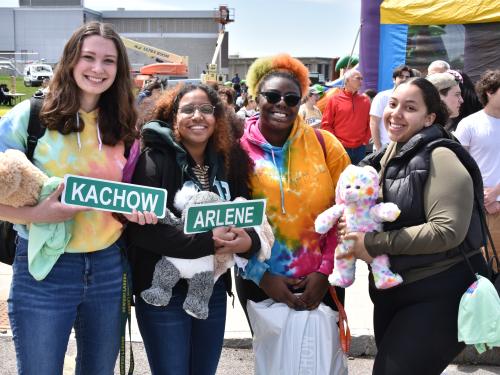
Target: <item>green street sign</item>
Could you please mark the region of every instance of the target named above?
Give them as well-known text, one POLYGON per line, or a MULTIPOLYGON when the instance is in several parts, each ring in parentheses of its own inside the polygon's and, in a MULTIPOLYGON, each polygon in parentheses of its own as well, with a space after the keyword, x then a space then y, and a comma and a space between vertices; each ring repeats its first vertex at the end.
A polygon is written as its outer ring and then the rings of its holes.
POLYGON ((100 210, 122 213, 131 213, 133 209, 140 211, 147 211, 154 212, 159 218, 163 218, 165 214, 167 191, 164 189, 155 188, 132 184, 111 181, 67 174, 65 177, 65 186, 62 196, 62 203, 69 205, 88 207, 100 210))
POLYGON ((266 200, 262 199, 237 202, 210 203, 201 205, 190 206, 187 211, 184 228, 184 232, 187 234, 206 232, 216 227, 223 226, 248 227, 257 226, 262 224, 264 217, 266 200))

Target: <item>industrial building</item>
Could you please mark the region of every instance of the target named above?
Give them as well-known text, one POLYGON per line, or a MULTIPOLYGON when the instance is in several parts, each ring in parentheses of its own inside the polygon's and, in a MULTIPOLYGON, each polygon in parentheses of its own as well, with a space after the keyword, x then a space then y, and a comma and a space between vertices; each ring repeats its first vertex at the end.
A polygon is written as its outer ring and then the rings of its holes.
MULTIPOLYGON (((339 58, 337 57, 332 58, 330 57, 296 57, 309 69, 311 82, 314 83, 320 82, 322 83, 334 80, 339 77, 338 72, 335 72, 335 65, 339 58)), ((255 61, 256 57, 241 57, 238 55, 229 55, 229 76, 231 77, 238 73, 239 77, 245 77, 250 65, 255 61)))
MULTIPOLYGON (((183 11, 134 11, 121 8, 108 11, 97 11, 83 7, 83 0, 19 0, 19 7, 0 8, 0 22, 2 29, 0 36, 0 60, 7 59, 15 60, 21 72, 23 64, 36 60, 43 60, 50 64, 56 64, 62 53, 64 45, 74 30, 84 23, 95 20, 113 24, 120 35, 178 55, 189 56, 189 78, 198 78, 212 60, 219 31, 219 25, 215 19, 217 10, 183 11)), ((132 67, 137 68, 154 62, 151 58, 137 51, 128 50, 132 67)), ((227 31, 222 46, 219 64, 221 73, 228 73, 228 35, 227 31)))

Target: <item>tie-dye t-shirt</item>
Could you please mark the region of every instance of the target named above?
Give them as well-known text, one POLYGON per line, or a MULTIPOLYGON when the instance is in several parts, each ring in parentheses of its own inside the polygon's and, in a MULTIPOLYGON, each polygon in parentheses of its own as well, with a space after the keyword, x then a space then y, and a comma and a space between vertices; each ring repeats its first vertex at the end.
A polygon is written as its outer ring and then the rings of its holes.
POLYGON ((241 144, 255 164, 251 179, 251 183, 253 198, 267 198, 266 213, 275 234, 275 241, 270 259, 260 263, 254 255, 250 260, 242 277, 253 280, 258 286, 264 273, 268 271, 274 274, 297 278, 316 272, 330 274, 333 269, 333 245, 320 247, 320 235, 314 231, 314 221, 319 214, 334 204, 334 191, 339 175, 350 162, 348 155, 338 140, 330 133, 322 131, 327 159, 314 129, 304 123, 298 115, 291 133, 283 147, 276 147, 269 144, 259 131, 259 117, 255 116, 247 120, 241 144))
MULTIPOLYGON (((122 181, 122 172, 126 162, 123 143, 113 146, 103 145, 100 151, 98 132, 96 121, 97 117, 97 110, 89 113, 79 110, 81 122, 85 124, 84 129, 80 134, 79 141, 76 132, 65 135, 53 130, 47 130, 39 140, 34 153, 33 163, 50 177, 54 176, 62 177, 66 174, 72 174, 115 181, 122 181)), ((112 217, 112 213, 100 211, 87 211, 76 214, 74 218, 75 222, 72 237, 65 251, 70 252, 91 252, 107 248, 118 239, 122 231, 122 224, 112 217)), ((19 104, 6 114, 0 121, 0 152, 9 149, 17 149, 25 152, 27 141, 27 128, 29 120, 30 102, 27 100, 19 104)), ((21 237, 27 238, 28 234, 26 226, 15 226, 21 237)))

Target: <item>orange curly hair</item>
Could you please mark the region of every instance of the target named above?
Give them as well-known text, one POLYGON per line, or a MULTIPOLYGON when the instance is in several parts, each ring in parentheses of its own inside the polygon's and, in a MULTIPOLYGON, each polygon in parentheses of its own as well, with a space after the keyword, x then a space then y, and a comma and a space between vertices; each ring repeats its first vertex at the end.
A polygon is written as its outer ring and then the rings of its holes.
POLYGON ((310 81, 309 80, 309 71, 300 60, 292 57, 288 54, 280 54, 273 56, 260 58, 254 61, 247 72, 246 81, 249 93, 256 98, 261 84, 266 77, 275 72, 286 72, 295 77, 299 86, 302 96, 307 94, 310 81))

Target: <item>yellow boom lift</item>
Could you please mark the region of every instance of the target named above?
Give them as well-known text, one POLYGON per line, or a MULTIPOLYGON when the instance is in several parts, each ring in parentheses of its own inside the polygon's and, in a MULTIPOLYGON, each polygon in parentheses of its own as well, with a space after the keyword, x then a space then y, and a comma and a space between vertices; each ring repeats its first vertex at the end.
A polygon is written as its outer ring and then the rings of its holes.
POLYGON ((134 80, 136 85, 141 88, 143 82, 148 80, 153 76, 179 76, 187 77, 188 73, 188 57, 179 55, 154 47, 130 39, 125 37, 121 36, 122 41, 127 48, 140 52, 156 61, 155 63, 144 66, 140 68, 140 74, 136 76, 134 80))
POLYGON ((172 63, 188 65, 188 56, 182 56, 166 51, 129 39, 125 37, 121 36, 122 41, 126 47, 142 53, 153 59, 158 63, 172 63))

